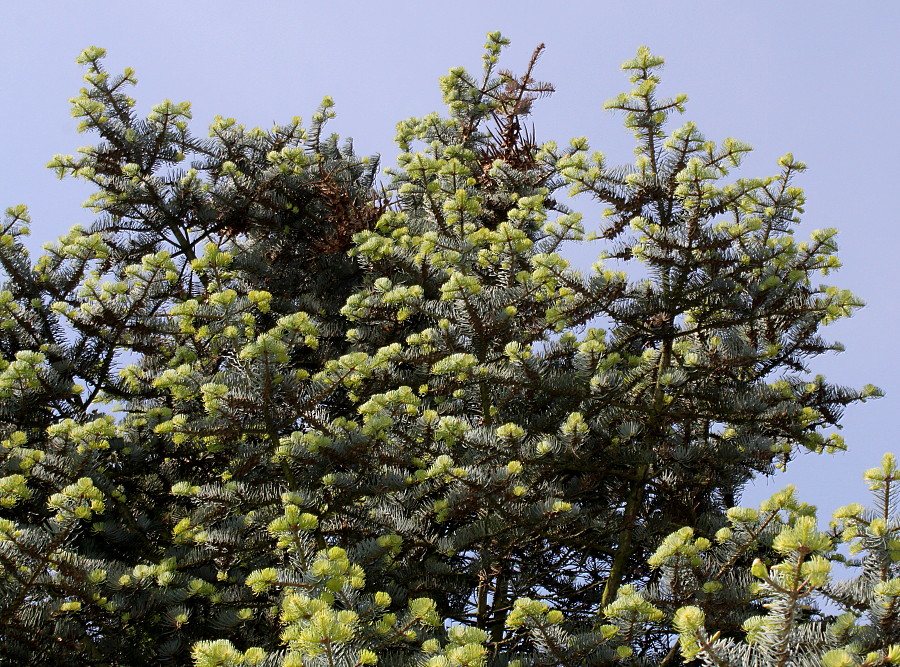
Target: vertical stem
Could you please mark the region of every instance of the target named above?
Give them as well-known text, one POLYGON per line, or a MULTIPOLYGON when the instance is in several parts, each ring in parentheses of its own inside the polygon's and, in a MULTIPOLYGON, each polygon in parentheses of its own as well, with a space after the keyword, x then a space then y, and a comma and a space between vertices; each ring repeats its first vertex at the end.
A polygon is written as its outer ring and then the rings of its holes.
MULTIPOLYGON (((896 619, 896 605, 895 598, 889 598, 890 602, 880 622, 882 632, 889 633, 896 619)), ((882 517, 886 523, 890 518, 891 491, 891 486, 892 476, 888 476, 885 480, 884 497, 884 501, 882 511, 882 517)), ((889 559, 881 558, 880 576, 881 582, 885 582, 890 578, 889 559)))
POLYGON ((637 479, 629 494, 623 518, 624 526, 621 532, 618 546, 603 593, 601 603, 604 608, 614 600, 625 573, 625 569, 632 554, 632 545, 634 530, 640 506, 643 502, 646 483, 646 476, 649 469, 648 464, 643 464, 638 468, 637 479))
POLYGON ((798 600, 802 597, 801 593, 802 585, 801 569, 807 552, 803 546, 799 553, 793 576, 794 583, 792 590, 786 591, 789 599, 789 604, 787 612, 782 620, 783 624, 778 630, 773 652, 777 656, 776 667, 786 667, 788 659, 791 657, 788 648, 788 643, 790 632, 795 627, 798 600))
MULTIPOLYGON (((619 543, 602 596, 601 605, 606 606, 613 601, 624 577, 627 564, 633 553, 632 543, 639 512, 645 496, 647 479, 650 469, 649 464, 643 463, 638 467, 635 481, 628 495, 623 517, 623 527, 620 533, 619 543)), ((664 393, 662 389, 661 378, 670 365, 672 342, 671 338, 666 338, 663 342, 660 358, 656 373, 656 381, 653 397, 654 414, 649 429, 651 443, 660 437, 659 413, 664 406, 664 393)))
POLYGON ((508 577, 505 571, 501 570, 498 574, 496 579, 493 603, 494 614, 492 619, 491 640, 495 645, 502 641, 507 614, 506 608, 508 588, 508 577))
POLYGON ((488 594, 490 575, 487 569, 484 566, 479 574, 479 582, 477 592, 476 623, 476 627, 483 629, 486 625, 488 601, 488 594))

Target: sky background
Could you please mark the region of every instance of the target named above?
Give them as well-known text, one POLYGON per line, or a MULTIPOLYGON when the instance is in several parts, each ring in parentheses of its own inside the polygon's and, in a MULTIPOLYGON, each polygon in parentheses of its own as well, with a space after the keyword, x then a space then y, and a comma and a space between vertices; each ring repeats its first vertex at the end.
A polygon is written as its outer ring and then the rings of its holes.
MULTIPOLYGON (((798 182, 809 196, 800 236, 816 228, 839 227, 843 269, 828 280, 863 297, 869 305, 852 318, 827 327, 825 334, 846 344, 846 353, 817 360, 812 368, 835 382, 858 387, 870 382, 886 390, 886 398, 849 408, 843 421, 848 453, 798 458, 786 473, 748 488, 744 503, 751 504, 792 482, 802 498, 827 510, 868 498, 860 475, 887 451, 900 451, 900 349, 897 290, 900 286, 900 235, 898 231, 897 116, 900 111, 900 1, 878 0, 853 4, 831 0, 628 2, 623 0, 402 2, 195 0, 145 2, 48 0, 28 4, 0 0, 0 91, 0 208, 25 202, 32 212, 34 249, 74 225, 91 223, 91 213, 79 206, 91 191, 80 182, 58 180, 44 165, 56 153, 71 153, 94 139, 76 133, 67 100, 80 89, 82 69, 73 61, 82 48, 95 44, 108 49, 107 68, 116 72, 129 65, 137 70, 139 112, 167 98, 192 101, 196 130, 202 130, 218 113, 251 126, 286 122, 296 114, 308 120, 324 94, 334 96, 338 116, 330 129, 353 138, 359 154, 381 153, 391 165, 396 121, 442 109, 437 79, 458 64, 477 71, 486 32, 499 29, 512 40, 502 65, 520 73, 538 42, 548 46, 535 77, 555 84, 558 93, 538 104, 534 118, 539 141, 585 136, 615 164, 631 161, 633 140, 617 116, 601 110, 603 101, 631 87, 618 66, 643 43, 667 60, 662 93, 687 93, 690 100, 683 120, 694 120, 707 137, 717 141, 732 135, 757 149, 734 176, 752 177, 776 174, 776 159, 789 150, 811 167, 798 182)), ((590 265, 599 249, 595 246, 571 253, 575 263, 590 265)))

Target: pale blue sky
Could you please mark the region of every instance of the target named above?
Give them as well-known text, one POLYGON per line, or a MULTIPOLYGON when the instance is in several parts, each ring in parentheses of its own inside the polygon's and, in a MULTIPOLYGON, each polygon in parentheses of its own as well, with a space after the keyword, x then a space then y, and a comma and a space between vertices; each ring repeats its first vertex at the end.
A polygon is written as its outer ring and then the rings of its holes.
POLYGON ((478 69, 485 32, 498 29, 513 40, 504 63, 520 70, 537 42, 548 45, 536 77, 555 83, 558 93, 537 107, 538 138, 564 140, 584 134, 615 163, 631 160, 631 139, 614 116, 600 110, 602 102, 628 87, 618 65, 644 43, 668 60, 662 89, 690 95, 687 114, 711 140, 732 136, 750 142, 757 150, 740 173, 749 177, 775 173, 775 160, 789 150, 811 166, 801 183, 810 198, 802 228, 839 227, 844 267, 830 282, 853 290, 870 304, 854 318, 832 326, 825 333, 846 343, 846 354, 818 361, 815 368, 837 382, 857 386, 870 382, 885 388, 888 397, 849 409, 844 422, 848 454, 799 458, 788 473, 748 491, 748 502, 793 482, 805 499, 827 510, 866 497, 860 474, 889 450, 900 452, 900 346, 898 328, 900 228, 895 197, 900 185, 894 160, 900 147, 895 121, 900 105, 900 2, 885 0, 854 4, 830 0, 633 2, 600 0, 557 3, 528 1, 378 2, 235 1, 45 1, 26 5, 0 1, 0 88, 5 96, 0 112, 0 206, 28 203, 33 217, 35 246, 91 218, 79 205, 89 192, 79 183, 58 180, 43 166, 54 153, 72 151, 93 139, 77 135, 67 100, 79 89, 81 72, 73 58, 91 43, 109 49, 109 68, 135 67, 140 82, 135 95, 142 110, 166 98, 193 101, 195 123, 204 127, 216 113, 263 126, 298 115, 308 118, 324 94, 333 95, 338 107, 333 130, 355 139, 358 151, 393 157, 392 138, 396 121, 441 108, 437 79, 454 65, 478 69))

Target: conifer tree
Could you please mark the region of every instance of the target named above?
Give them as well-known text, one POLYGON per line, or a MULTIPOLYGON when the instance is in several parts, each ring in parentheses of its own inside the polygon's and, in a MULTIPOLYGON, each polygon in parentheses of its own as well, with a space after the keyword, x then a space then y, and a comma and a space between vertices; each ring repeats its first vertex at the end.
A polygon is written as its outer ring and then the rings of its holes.
MULTIPOLYGON (((767 638, 762 660, 785 655, 786 636, 813 637, 786 602, 776 605, 780 620, 754 620, 766 595, 785 595, 771 574, 751 593, 749 562, 779 557, 811 572, 806 587, 825 587, 823 562, 836 558, 832 541, 796 554, 812 511, 784 495, 756 514, 731 509, 747 481, 787 463, 800 451, 842 448, 836 427, 844 406, 879 392, 838 387, 809 370, 814 357, 841 347, 820 337, 820 328, 862 304, 849 292, 815 282, 838 266, 834 230, 816 231, 806 243, 792 237, 804 197, 792 181, 805 167, 788 154, 773 178, 727 180, 749 146, 732 139, 712 144, 690 123, 671 130, 666 122, 686 101, 658 97, 660 59, 643 48, 624 65, 636 87, 609 102, 638 138, 635 164, 613 168, 580 137, 563 150, 526 128, 532 105, 553 88, 532 78, 541 46, 520 77, 498 67, 504 37, 490 33, 480 76, 455 67, 440 83, 450 112, 399 123, 400 156, 383 191, 376 184, 377 163, 322 132, 333 105, 327 97, 306 129, 298 119, 266 131, 217 117, 206 139, 190 133, 190 106, 166 101, 141 120, 127 91, 135 74, 106 72, 101 48, 83 51, 87 86, 73 102, 74 113, 101 143, 50 162, 57 171, 93 182, 94 225, 71 230, 33 263, 19 238, 28 231, 24 207, 9 209, 0 254, 5 274, 0 331, 4 478, 0 479, 0 654, 4 659, 104 665, 195 661, 196 665, 407 664, 452 665, 672 663, 679 634, 685 658, 742 660, 756 649, 738 646, 741 625, 767 638), (594 243, 601 257, 589 272, 575 271, 563 255, 567 244, 594 243), (589 223, 568 208, 565 189, 607 206, 602 223, 589 223), (703 628, 706 621, 727 637, 720 647, 703 628)), ((849 608, 871 588, 868 575, 831 595, 849 608)), ((886 651, 892 635, 886 630, 867 644, 886 651)))
MULTIPOLYGON (((818 328, 860 304, 849 292, 815 284, 813 275, 836 267, 834 230, 816 232, 810 242, 797 243, 791 234, 804 198, 791 181, 804 165, 786 155, 778 177, 721 182, 749 146, 728 138, 718 148, 689 123, 666 134, 665 121, 685 100, 657 97, 659 59, 644 49, 624 65, 636 87, 606 104, 623 112, 638 141, 636 164, 612 169, 579 138, 564 153, 551 143, 528 151, 526 134, 497 146, 546 86, 493 70, 500 42, 489 43, 482 81, 455 69, 442 83, 452 116, 411 121, 400 125, 401 168, 394 172, 401 210, 384 215, 374 230, 359 233, 356 253, 371 262, 373 279, 343 310, 357 324, 351 335, 364 342, 398 322, 417 316, 427 326, 387 353, 395 365, 358 362, 368 377, 353 381, 364 424, 378 423, 389 454, 412 449, 422 469, 411 474, 410 493, 432 505, 432 541, 448 554, 444 568, 456 582, 417 586, 459 592, 442 611, 451 618, 492 630, 492 640, 503 646, 505 619, 516 596, 565 600, 568 614, 586 621, 615 599, 618 586, 647 577, 643 562, 669 530, 686 525, 712 536, 747 480, 801 449, 841 447, 840 437, 821 434, 860 393, 831 385, 822 377, 805 375, 807 360, 836 347, 819 338, 818 328), (585 237, 580 215, 566 212, 552 219, 553 193, 565 182, 607 205, 605 225, 596 232, 605 242, 604 258, 586 275, 571 269, 559 252, 564 243, 585 237), (632 280, 603 266, 611 260, 643 263, 648 279, 632 280), (425 150, 410 152, 417 140, 425 150)), ((343 435, 326 431, 329 443, 343 435)))
MULTIPOLYGON (((74 156, 55 156, 49 167, 92 182, 98 190, 87 203, 99 216, 90 230, 74 228, 33 264, 19 238, 28 231, 25 207, 11 208, 4 230, 3 264, 7 278, 3 316, 5 461, 17 485, 5 487, 4 507, 15 505, 15 546, 5 562, 4 649, 11 657, 67 652, 84 661, 96 656, 164 656, 189 649, 189 635, 177 631, 191 615, 196 628, 206 625, 196 606, 181 599, 198 595, 191 587, 174 593, 165 574, 163 588, 146 590, 147 564, 174 563, 183 551, 172 530, 182 517, 171 489, 191 473, 200 479, 224 473, 212 439, 202 453, 180 447, 178 438, 161 435, 174 400, 193 398, 195 391, 171 391, 170 377, 193 362, 212 378, 222 370, 239 375, 233 411, 216 425, 219 433, 238 442, 258 431, 284 430, 285 409, 259 413, 258 393, 220 344, 238 338, 245 343, 303 308, 319 315, 318 352, 309 346, 293 349, 294 372, 317 368, 343 345, 343 330, 331 322, 362 277, 344 253, 353 232, 370 224, 380 211, 372 187, 377 161, 356 159, 350 144, 339 149, 336 138, 322 137, 322 126, 332 112, 327 98, 307 130, 296 120, 268 131, 248 130, 230 119, 216 118, 207 140, 188 131, 189 105, 165 101, 145 119, 137 118, 126 87, 135 83, 133 71, 112 77, 102 66, 103 50, 91 48, 80 56, 88 86, 73 101, 73 115, 83 118, 80 129, 98 132, 102 141, 74 156), (45 601, 63 596, 85 604, 85 611, 70 618, 45 601), (217 321, 213 334, 191 328, 189 320, 197 314, 217 321), (70 563, 64 586, 58 580, 61 559, 70 563), (57 502, 73 504, 65 513, 47 505, 57 502), (32 465, 27 486, 18 467, 32 465), (83 523, 103 508, 104 520, 83 523)), ((253 467, 261 454, 249 448, 235 455, 267 483, 269 470, 253 467)), ((222 384, 204 383, 200 405, 211 407, 222 384)), ((195 567, 215 580, 211 553, 195 567)), ((287 400, 279 393, 263 405, 282 405, 287 400)), ((230 604, 222 622, 237 623, 230 604)), ((199 586, 202 578, 178 579, 187 586, 199 586)))

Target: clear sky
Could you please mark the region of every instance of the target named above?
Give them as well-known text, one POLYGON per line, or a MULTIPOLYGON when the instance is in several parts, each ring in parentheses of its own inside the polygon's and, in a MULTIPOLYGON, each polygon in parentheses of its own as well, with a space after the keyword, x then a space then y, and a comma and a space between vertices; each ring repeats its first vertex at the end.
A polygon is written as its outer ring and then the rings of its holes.
MULTIPOLYGON (((93 138, 77 135, 67 100, 81 87, 81 70, 73 59, 88 44, 107 47, 109 69, 135 68, 140 83, 134 94, 142 111, 165 98, 193 101, 194 121, 203 128, 218 112, 251 126, 283 122, 297 114, 308 119, 324 94, 332 95, 338 107, 332 130, 354 138, 359 153, 379 153, 392 162, 394 125, 403 118, 441 109, 437 78, 456 65, 479 69, 484 34, 497 28, 513 40, 504 64, 519 71, 538 42, 548 45, 536 77, 553 83, 559 92, 538 104, 535 122, 539 140, 585 136, 615 164, 631 160, 631 138, 616 117, 601 110, 602 102, 629 87, 618 66, 643 43, 668 60, 662 90, 690 96, 685 120, 693 120, 711 140, 734 136, 756 147, 739 175, 760 176, 777 173, 776 159, 790 150, 811 167, 799 183, 810 198, 801 230, 839 227, 844 268, 828 280, 861 296, 870 304, 854 318, 833 325, 824 332, 846 344, 846 354, 819 360, 813 368, 837 382, 858 387, 870 381, 887 391, 886 398, 850 408, 844 420, 849 453, 800 457, 787 473, 748 490, 745 501, 753 502, 791 482, 799 486, 801 497, 825 510, 867 498, 860 474, 888 451, 900 452, 900 339, 897 292, 900 287, 900 224, 896 200, 900 182, 893 160, 900 150, 895 118, 900 112, 900 2, 885 0, 851 3, 831 0, 667 1, 579 0, 534 3, 530 0, 325 2, 248 0, 194 0, 145 2, 44 0, 29 4, 0 1, 0 87, 4 96, 0 113, 0 207, 26 202, 32 211, 34 247, 78 223, 90 223, 91 214, 79 206, 89 192, 81 183, 57 180, 44 166, 54 153, 70 153, 93 138)), ((593 248, 576 262, 591 263, 593 248)))

